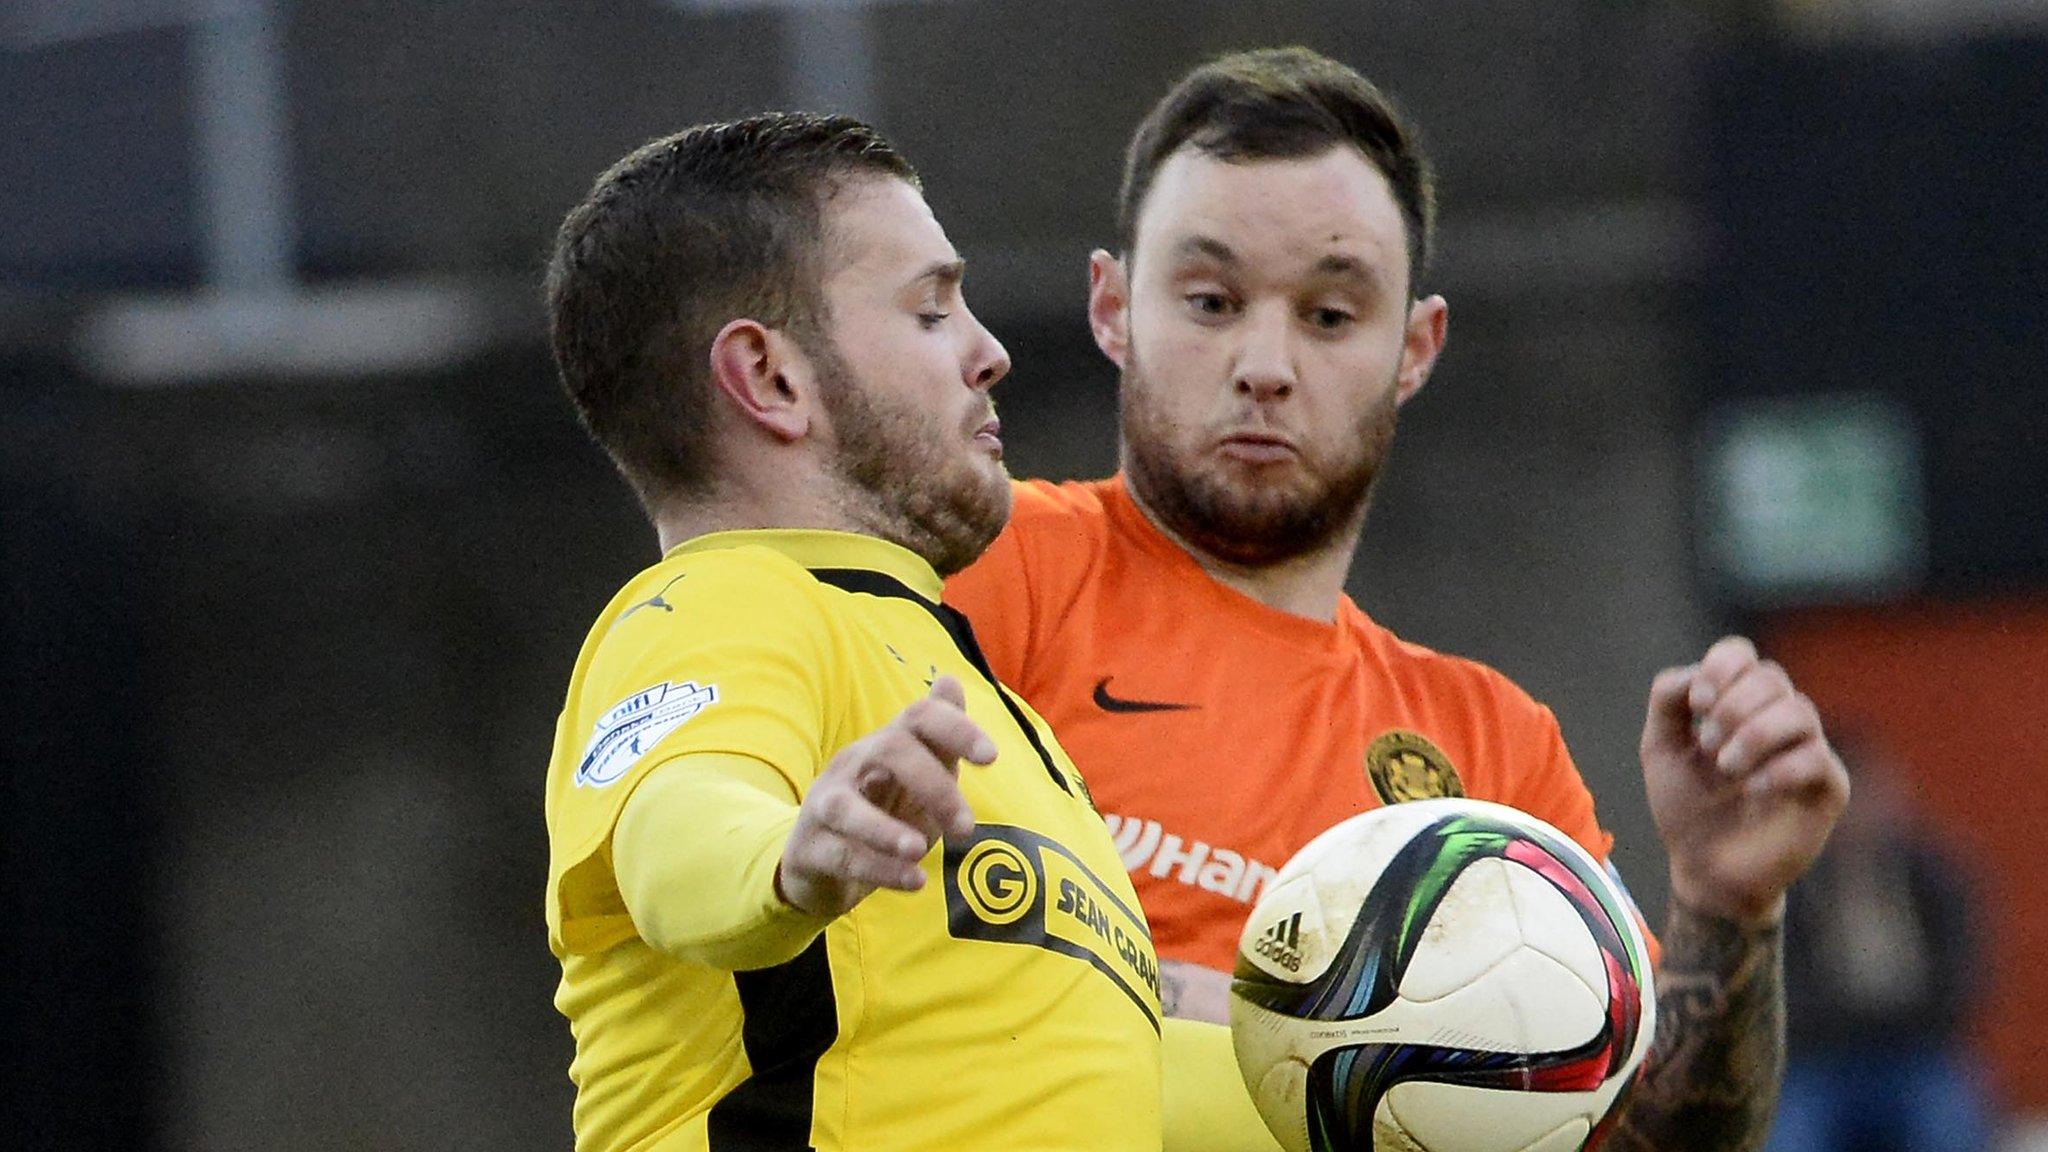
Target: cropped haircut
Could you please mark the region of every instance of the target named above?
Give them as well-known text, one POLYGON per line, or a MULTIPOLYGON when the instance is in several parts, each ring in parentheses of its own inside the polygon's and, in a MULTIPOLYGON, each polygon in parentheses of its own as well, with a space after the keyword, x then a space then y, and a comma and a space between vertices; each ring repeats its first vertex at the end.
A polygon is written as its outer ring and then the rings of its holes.
POLYGON ((1228 163, 1315 157, 1340 144, 1354 145, 1386 178, 1403 217, 1407 237, 1410 293, 1417 296, 1430 253, 1435 211, 1433 173, 1415 131, 1383 92, 1353 69, 1305 48, 1292 47, 1232 53, 1201 65, 1182 78, 1148 113, 1129 142, 1118 203, 1118 240, 1127 257, 1133 253, 1138 217, 1159 168, 1184 145, 1228 163))
POLYGON ((733 319, 747 318, 787 333, 808 351, 816 349, 830 322, 823 291, 826 262, 825 204, 846 180, 868 174, 919 182, 914 170, 875 129, 849 117, 776 112, 727 123, 700 125, 646 144, 607 169, 559 228, 545 280, 551 344, 561 381, 586 428, 650 508, 668 492, 704 493, 714 485, 715 451, 710 441, 712 392, 709 353, 716 334, 733 319))

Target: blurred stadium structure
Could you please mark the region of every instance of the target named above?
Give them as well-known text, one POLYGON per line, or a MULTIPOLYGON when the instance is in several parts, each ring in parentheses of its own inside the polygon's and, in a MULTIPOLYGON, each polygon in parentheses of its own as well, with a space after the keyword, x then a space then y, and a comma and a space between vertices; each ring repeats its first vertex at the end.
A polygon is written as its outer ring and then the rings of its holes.
POLYGON ((1455 315, 1448 357, 1408 418, 1352 583, 1363 606, 1413 639, 1494 662, 1556 707, 1644 902, 1660 903, 1663 869, 1632 756, 1647 677, 1725 627, 1752 628, 1824 705, 1880 731, 1918 768, 1919 799, 2001 895, 1981 1044, 2015 1115, 2048 1115, 2048 909, 2037 898, 2048 675, 2048 241, 2039 189, 2048 185, 2048 4, 2037 0, 1786 0, 1708 5, 1632 0, 1413 5, 1188 3, 401 0, 10 0, 0 24, 0 531, 9 1025, 4 1047, 22 1148, 558 1148, 568 1143, 568 1050, 540 920, 542 769, 566 671, 592 611, 654 548, 633 506, 555 394, 538 311, 537 274, 554 225, 599 170, 633 144, 688 123, 784 105, 832 106, 872 117, 910 154, 972 271, 969 295, 1018 363, 999 395, 1019 474, 1098 475, 1113 464, 1113 375, 1090 346, 1081 311, 1087 250, 1107 241, 1123 136, 1171 77, 1211 52, 1298 41, 1351 61, 1402 99, 1435 146, 1445 206, 1437 280, 1455 315))

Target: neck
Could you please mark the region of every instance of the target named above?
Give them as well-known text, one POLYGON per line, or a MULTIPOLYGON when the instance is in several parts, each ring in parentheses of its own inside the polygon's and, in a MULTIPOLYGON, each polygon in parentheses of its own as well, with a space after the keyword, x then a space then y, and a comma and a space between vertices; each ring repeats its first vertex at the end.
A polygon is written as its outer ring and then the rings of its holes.
POLYGON ((672 494, 654 506, 651 515, 663 554, 686 541, 715 532, 770 529, 798 529, 862 532, 865 528, 848 517, 842 500, 834 499, 824 485, 798 482, 798 477, 786 477, 788 484, 752 483, 743 477, 718 483, 707 493, 672 494))
POLYGON ((823 525, 806 525, 783 520, 773 520, 721 502, 687 501, 672 501, 655 512, 653 518, 660 549, 663 554, 688 541, 714 532, 785 527, 823 527, 823 525))
POLYGON ((1133 486, 1127 486, 1134 504, 1161 533, 1191 556, 1210 577, 1270 608, 1323 623, 1334 622, 1354 552, 1363 529, 1364 509, 1360 509, 1348 525, 1323 546, 1298 556, 1266 565, 1246 565, 1219 558, 1194 545, 1171 528, 1146 503, 1133 486))

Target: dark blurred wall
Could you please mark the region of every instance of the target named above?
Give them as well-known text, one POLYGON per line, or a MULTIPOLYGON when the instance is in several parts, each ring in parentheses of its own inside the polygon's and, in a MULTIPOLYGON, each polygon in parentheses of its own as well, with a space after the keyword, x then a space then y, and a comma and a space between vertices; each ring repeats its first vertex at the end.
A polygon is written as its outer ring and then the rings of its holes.
POLYGON ((150 29, 26 50, 0 50, 0 128, 8 145, 0 150, 0 185, 8 211, 0 212, 0 283, 60 289, 170 286, 191 283, 197 272, 191 119, 186 64, 187 36, 177 29, 150 29))
POLYGON ((555 970, 537 920, 545 866, 537 785, 580 628, 652 549, 644 528, 611 493, 608 470, 557 405, 543 360, 529 351, 426 378, 283 389, 252 383, 128 401, 127 418, 150 429, 157 480, 180 510, 161 561, 179 596, 161 651, 177 792, 169 806, 167 1020, 178 1111, 167 1118, 169 1147, 552 1147, 566 1142, 568 1036, 547 1006, 555 970))
POLYGON ((1863 393, 1886 397, 1910 415, 1921 445, 1919 481, 1926 493, 1928 563, 1924 591, 1959 597, 2048 584, 2048 290, 2048 232, 2041 227, 2048 184, 2048 39, 1987 38, 1912 49, 1862 44, 1803 46, 1744 41, 1720 53, 1701 78, 1706 136, 1694 162, 1701 203, 1719 240, 1702 280, 1708 400, 1863 393))
POLYGON ((0 1008, 0 1080, 25 1107, 11 1108, 0 1126, 0 1144, 17 1148, 149 1148, 163 1096, 157 1074, 168 1051, 161 1006, 159 877, 165 849, 163 802, 171 774, 163 756, 158 670, 148 660, 167 598, 149 549, 146 506, 99 470, 110 442, 94 433, 92 418, 102 410, 58 360, 17 349, 0 351, 0 717, 0 947, 7 992, 0 1008))

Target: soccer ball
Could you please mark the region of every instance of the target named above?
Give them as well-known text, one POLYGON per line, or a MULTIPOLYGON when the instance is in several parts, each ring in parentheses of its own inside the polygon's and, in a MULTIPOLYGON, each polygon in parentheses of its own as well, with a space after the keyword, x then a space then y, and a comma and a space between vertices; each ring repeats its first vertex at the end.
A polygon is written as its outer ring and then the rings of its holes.
POLYGON ((1252 912, 1240 942, 1231 998, 1232 1035, 1240 1069, 1266 1125, 1289 1152, 1577 1152, 1596 1148, 1650 1046, 1655 1012, 1646 946, 1625 893, 1586 852, 1550 825, 1506 806, 1466 799, 1431 799, 1394 805, 1350 818, 1317 837, 1285 865, 1252 912))

